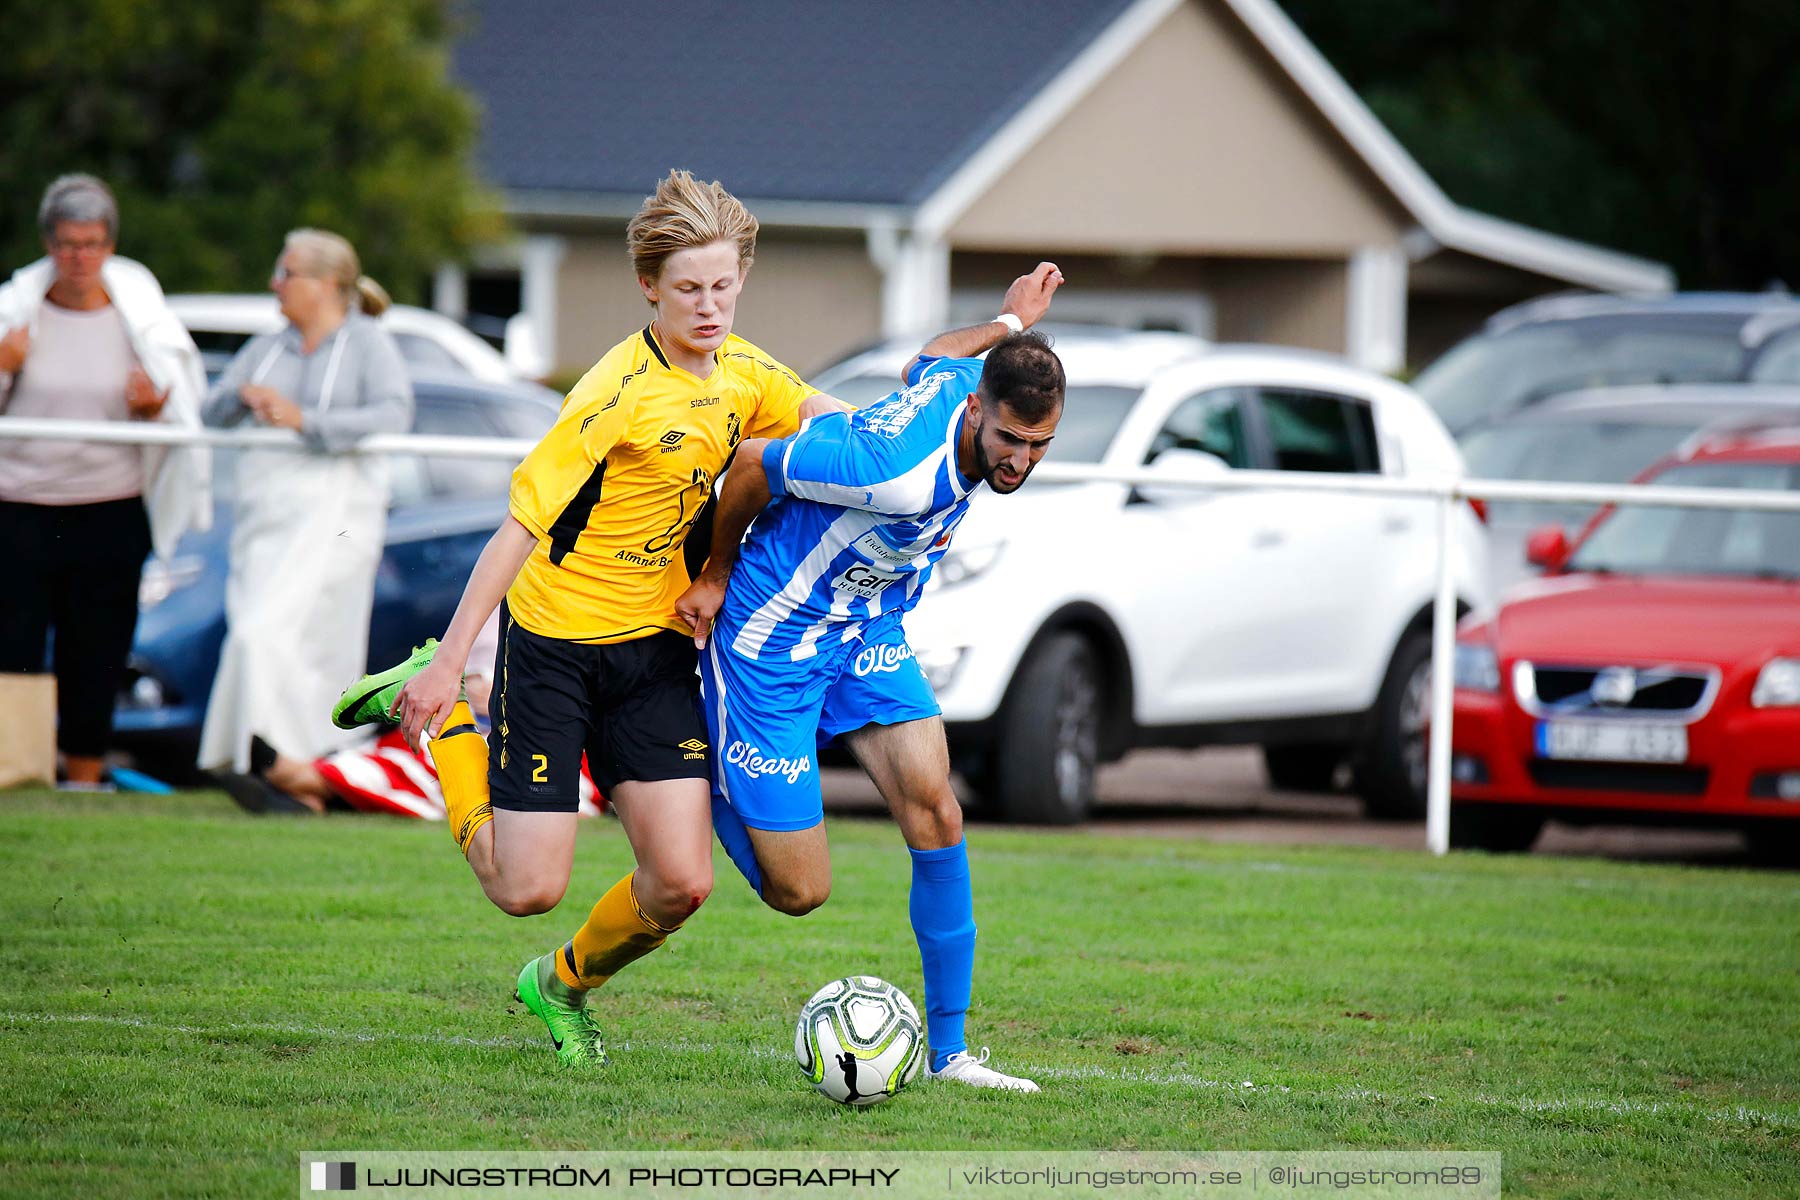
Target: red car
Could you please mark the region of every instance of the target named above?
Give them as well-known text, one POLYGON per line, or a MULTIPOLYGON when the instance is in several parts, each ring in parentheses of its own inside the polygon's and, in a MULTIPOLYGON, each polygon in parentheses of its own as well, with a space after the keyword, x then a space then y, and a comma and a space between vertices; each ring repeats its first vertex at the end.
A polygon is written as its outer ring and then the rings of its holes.
MULTIPOLYGON (((1547 575, 1508 592, 1496 615, 1458 630, 1453 730, 1451 844, 1500 851, 1524 851, 1549 818, 1580 823, 1667 824, 1740 827, 1757 857, 1790 862, 1800 858, 1800 512, 1627 506, 1601 510, 1571 546, 1559 528, 1534 533, 1527 554, 1547 575)), ((1636 482, 1674 486, 1800 490, 1800 427, 1761 427, 1710 437, 1646 470, 1636 482)))

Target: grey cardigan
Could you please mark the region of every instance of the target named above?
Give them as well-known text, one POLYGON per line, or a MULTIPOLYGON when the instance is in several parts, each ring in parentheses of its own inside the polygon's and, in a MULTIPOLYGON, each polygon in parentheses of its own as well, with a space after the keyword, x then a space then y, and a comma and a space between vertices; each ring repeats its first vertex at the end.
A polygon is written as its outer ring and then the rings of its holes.
POLYGON ((355 312, 309 355, 302 353, 300 332, 292 326, 254 337, 238 352, 209 393, 200 415, 207 426, 233 425, 248 415, 238 390, 249 383, 273 388, 302 409, 302 436, 314 450, 327 452, 349 447, 368 434, 409 430, 415 401, 402 357, 391 337, 373 318, 355 312))

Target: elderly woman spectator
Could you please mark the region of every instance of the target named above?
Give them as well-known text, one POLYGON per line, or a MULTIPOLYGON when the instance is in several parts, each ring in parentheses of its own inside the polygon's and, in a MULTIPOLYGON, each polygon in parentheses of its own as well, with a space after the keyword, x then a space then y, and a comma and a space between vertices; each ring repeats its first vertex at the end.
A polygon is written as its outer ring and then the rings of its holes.
MULTIPOLYGON (((139 577, 150 549, 167 558, 183 532, 210 523, 209 454, 203 448, 0 438, 0 556, 9 578, 0 595, 0 672, 40 673, 52 630, 58 701, 58 742, 67 781, 78 788, 101 784, 115 701, 137 624, 139 577)), ((148 268, 114 253, 120 223, 116 202, 106 185, 90 175, 64 175, 49 185, 39 207, 39 224, 48 256, 17 271, 0 291, 0 409, 10 416, 96 421, 154 421, 196 428, 205 382, 199 353, 148 268)))
POLYGON ((389 305, 386 294, 361 272, 356 253, 345 238, 304 228, 289 234, 270 281, 288 326, 248 341, 229 365, 206 400, 203 415, 207 425, 228 425, 246 419, 299 433, 303 448, 246 450, 238 459, 226 611, 228 629, 202 733, 199 766, 243 773, 250 769, 252 739, 259 737, 283 756, 311 760, 341 747, 357 736, 334 728, 329 715, 341 688, 365 669, 367 634, 377 568, 383 552, 388 496, 387 463, 382 457, 337 454, 370 433, 407 431, 414 406, 411 387, 396 345, 374 318, 389 305))

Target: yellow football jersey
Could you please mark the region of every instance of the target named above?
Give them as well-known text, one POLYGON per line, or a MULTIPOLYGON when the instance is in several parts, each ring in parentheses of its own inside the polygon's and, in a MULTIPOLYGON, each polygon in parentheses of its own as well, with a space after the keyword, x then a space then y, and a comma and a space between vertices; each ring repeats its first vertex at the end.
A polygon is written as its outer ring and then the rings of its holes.
POLYGON ((511 616, 532 632, 565 640, 600 643, 630 640, 665 629, 692 632, 674 612, 674 602, 690 583, 682 546, 731 453, 743 438, 786 436, 798 429, 800 405, 815 390, 758 348, 734 335, 717 351, 714 371, 704 380, 670 364, 649 326, 612 348, 572 389, 553 428, 514 472, 510 511, 540 541, 507 594, 511 616))

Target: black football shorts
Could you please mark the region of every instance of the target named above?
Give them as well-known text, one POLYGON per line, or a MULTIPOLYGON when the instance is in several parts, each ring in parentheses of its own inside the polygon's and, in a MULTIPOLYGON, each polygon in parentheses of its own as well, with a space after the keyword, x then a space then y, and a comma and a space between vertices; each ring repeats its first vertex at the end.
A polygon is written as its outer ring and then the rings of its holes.
POLYGON ((591 645, 542 636, 518 626, 503 607, 490 710, 489 763, 490 799, 496 810, 577 812, 579 767, 584 751, 596 785, 605 795, 622 782, 710 778, 705 726, 697 707, 696 652, 688 635, 666 630, 625 642, 591 645))

